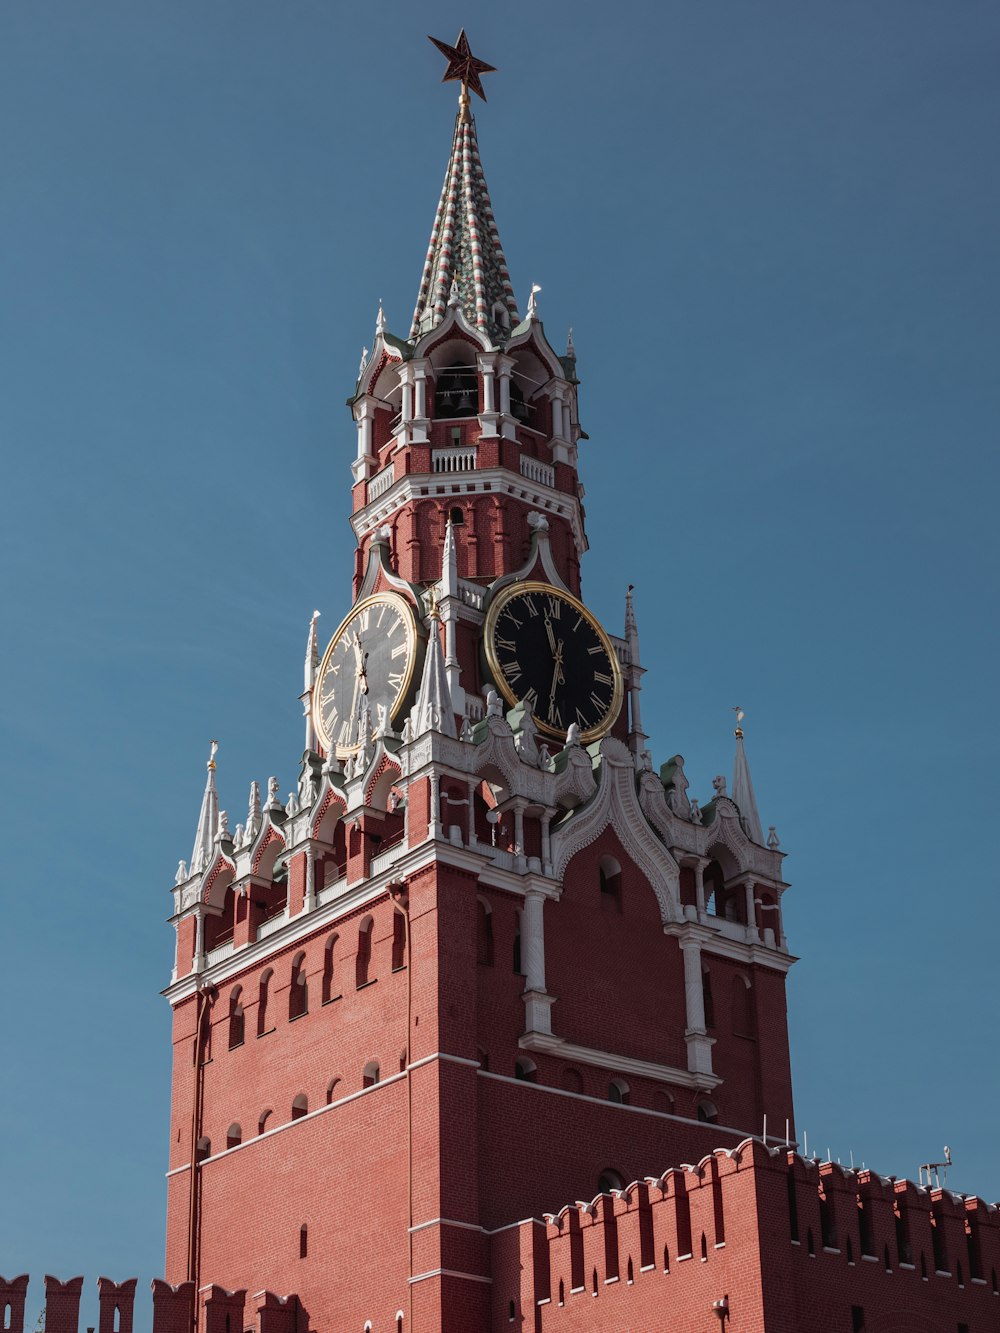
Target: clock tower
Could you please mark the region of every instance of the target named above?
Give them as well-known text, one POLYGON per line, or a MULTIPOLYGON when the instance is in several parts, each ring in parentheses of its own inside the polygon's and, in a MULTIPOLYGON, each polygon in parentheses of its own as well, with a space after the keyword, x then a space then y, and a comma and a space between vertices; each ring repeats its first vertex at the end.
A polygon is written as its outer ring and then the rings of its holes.
POLYGON ((454 46, 437 42, 461 91, 448 162, 409 332, 392 334, 381 309, 349 402, 357 437, 345 501, 358 545, 326 652, 311 620, 304 671, 305 748, 291 792, 251 783, 246 820, 233 827, 219 803, 214 745, 191 860, 180 864, 173 893, 176 959, 169 987, 174 1044, 166 1278, 195 1283, 204 1327, 225 1307, 228 1333, 240 1333, 256 1293, 297 1294, 293 1320, 303 1330, 462 1330, 534 1326, 499 1258, 497 1238, 518 1222, 760 1133, 766 1122, 782 1143, 793 1132, 784 989, 790 958, 781 924, 782 860, 775 837, 764 838, 739 729, 732 791, 721 776, 703 805, 691 798, 680 754, 655 767, 641 723, 639 635, 630 592, 621 636, 607 632, 587 606, 580 575, 587 543, 579 466, 582 445, 574 342, 557 354, 544 331, 534 287, 521 317, 483 173, 470 98, 490 68, 471 54, 463 32, 454 46))

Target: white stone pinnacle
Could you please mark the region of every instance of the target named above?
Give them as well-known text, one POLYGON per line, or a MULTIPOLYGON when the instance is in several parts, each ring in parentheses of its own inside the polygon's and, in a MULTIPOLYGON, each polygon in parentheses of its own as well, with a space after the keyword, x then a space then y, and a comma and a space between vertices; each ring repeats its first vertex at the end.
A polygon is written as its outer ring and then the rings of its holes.
POLYGON ((213 740, 210 744, 210 755, 207 765, 207 775, 190 864, 192 873, 203 869, 210 859, 219 825, 219 808, 215 774, 216 770, 215 756, 218 750, 218 743, 213 740))

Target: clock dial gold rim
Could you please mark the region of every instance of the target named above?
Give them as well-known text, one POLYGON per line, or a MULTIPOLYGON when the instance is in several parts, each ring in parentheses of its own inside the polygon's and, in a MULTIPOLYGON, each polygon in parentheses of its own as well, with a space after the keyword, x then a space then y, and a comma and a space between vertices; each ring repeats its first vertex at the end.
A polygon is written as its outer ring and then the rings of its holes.
MULTIPOLYGON (((545 582, 528 580, 511 583, 499 591, 489 607, 484 627, 484 648, 487 665, 497 687, 510 707, 516 707, 522 700, 509 682, 498 652, 498 621, 511 602, 532 594, 557 599, 586 622, 606 655, 612 673, 612 689, 610 699, 601 721, 581 731, 581 741, 586 744, 603 737, 612 727, 620 712, 624 696, 624 682, 616 650, 609 637, 597 619, 579 599, 559 588, 545 582)), ((532 714, 539 731, 555 739, 565 740, 567 728, 551 726, 535 709, 532 714)))
POLYGON ((390 722, 394 722, 412 686, 416 666, 418 631, 414 609, 407 600, 395 592, 382 592, 367 597, 353 606, 336 629, 326 649, 316 676, 312 702, 312 721, 317 736, 327 754, 334 750, 343 758, 361 748, 358 744, 342 745, 329 735, 323 715, 324 683, 329 673, 335 655, 350 627, 375 608, 390 608, 403 626, 405 635, 405 656, 401 682, 390 697, 376 697, 375 702, 387 704, 390 722))

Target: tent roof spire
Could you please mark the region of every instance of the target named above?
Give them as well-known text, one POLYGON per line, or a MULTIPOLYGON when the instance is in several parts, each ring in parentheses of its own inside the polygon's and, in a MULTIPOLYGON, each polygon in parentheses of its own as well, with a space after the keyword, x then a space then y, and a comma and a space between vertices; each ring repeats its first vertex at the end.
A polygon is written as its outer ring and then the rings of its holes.
POLYGON ((219 806, 215 775, 216 771, 215 757, 218 750, 218 743, 213 739, 210 743, 210 755, 207 765, 207 778, 200 811, 191 860, 191 872, 195 873, 203 868, 210 859, 219 825, 219 806))
POLYGON ((736 745, 732 791, 732 798, 739 809, 742 821, 748 835, 754 843, 763 846, 765 842, 764 836, 744 747, 742 721, 745 715, 743 709, 737 706, 733 709, 736 714, 737 724, 735 729, 736 745))
POLYGON ((466 320, 495 344, 505 342, 511 328, 521 322, 480 159, 475 122, 470 109, 469 89, 485 99, 479 75, 494 69, 472 56, 463 29, 455 47, 430 39, 450 60, 443 79, 460 79, 462 87, 449 161, 426 256, 410 336, 414 338, 438 325, 446 316, 452 287, 456 286, 466 320))

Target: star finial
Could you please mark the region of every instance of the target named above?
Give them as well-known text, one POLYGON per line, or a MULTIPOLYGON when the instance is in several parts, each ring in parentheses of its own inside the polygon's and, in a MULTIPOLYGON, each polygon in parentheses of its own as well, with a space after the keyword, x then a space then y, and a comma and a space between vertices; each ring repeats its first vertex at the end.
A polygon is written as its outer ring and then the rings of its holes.
POLYGON ((432 36, 428 38, 449 61, 441 82, 459 80, 463 86, 463 100, 467 101, 467 93, 470 88, 483 100, 487 100, 480 78, 481 73, 495 72, 495 68, 472 55, 464 28, 460 32, 454 47, 432 36))

